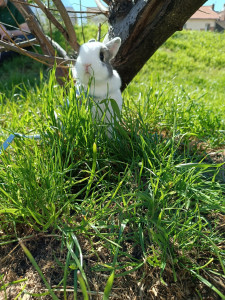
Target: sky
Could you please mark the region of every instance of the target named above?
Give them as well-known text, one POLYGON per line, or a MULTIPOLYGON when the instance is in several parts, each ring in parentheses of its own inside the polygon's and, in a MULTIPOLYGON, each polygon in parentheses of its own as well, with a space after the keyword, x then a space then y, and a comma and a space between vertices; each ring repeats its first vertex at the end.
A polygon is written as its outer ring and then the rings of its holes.
MULTIPOLYGON (((81 0, 82 5, 83 5, 82 9, 86 11, 86 7, 96 7, 95 1, 93 0, 81 0)), ((69 2, 73 7, 76 10, 80 10, 80 0, 64 0, 63 3, 69 2)))
MULTIPOLYGON (((96 5, 95 0, 63 0, 64 5, 68 6, 69 7, 73 7, 75 11, 79 11, 81 10, 86 11, 86 7, 96 7, 96 5), (82 5, 81 8, 80 10, 80 1, 82 5)), ((215 4, 215 6, 214 10, 219 11, 223 10, 224 4, 225 4, 225 0, 209 0, 205 2, 204 5, 210 5, 215 4)))
POLYGON ((210 5, 215 4, 215 6, 214 10, 219 11, 223 10, 223 7, 225 3, 225 0, 211 0, 207 1, 204 5, 210 5))
MULTIPOLYGON (((209 0, 203 5, 210 5, 215 4, 215 10, 217 11, 221 11, 223 8, 224 3, 225 5, 225 0, 209 0)), ((71 4, 67 6, 69 6, 71 5, 76 10, 80 10, 80 0, 66 0, 62 1, 65 3, 69 3, 71 4)), ((82 6, 83 4, 83 9, 86 10, 86 7, 95 7, 96 5, 94 0, 81 0, 82 6)))

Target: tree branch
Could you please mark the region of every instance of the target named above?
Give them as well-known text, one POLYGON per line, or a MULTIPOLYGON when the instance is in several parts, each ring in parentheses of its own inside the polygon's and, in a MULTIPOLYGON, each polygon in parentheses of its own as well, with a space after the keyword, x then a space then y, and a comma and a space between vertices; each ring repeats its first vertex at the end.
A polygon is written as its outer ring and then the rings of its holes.
POLYGON ((105 6, 102 4, 100 0, 95 0, 95 2, 100 11, 105 15, 108 16, 109 12, 109 9, 105 6))
POLYGON ((80 47, 80 45, 78 44, 75 32, 70 18, 66 10, 66 9, 61 0, 53 0, 63 20, 69 36, 69 41, 71 46, 74 50, 78 52, 80 47))
POLYGON ((68 42, 69 42, 69 36, 65 28, 61 25, 50 11, 42 2, 43 1, 37 0, 32 0, 37 4, 38 8, 39 8, 44 12, 46 16, 49 20, 49 21, 53 23, 56 27, 63 35, 68 42))
MULTIPOLYGON (((55 52, 54 48, 45 36, 40 25, 36 19, 32 11, 28 6, 24 5, 21 3, 14 2, 14 4, 18 9, 24 17, 27 23, 29 28, 31 31, 36 37, 45 55, 46 54, 47 55, 54 56, 55 52)), ((25 0, 21 0, 21 2, 25 2, 25 0)))
POLYGON ((126 86, 140 70, 147 61, 155 52, 172 34, 178 30, 182 30, 184 24, 202 4, 206 2, 205 0, 138 0, 132 8, 122 19, 119 13, 109 16, 110 21, 109 38, 110 39, 116 36, 120 36, 122 40, 122 44, 113 64, 119 73, 122 79, 122 88, 123 90, 126 86))
POLYGON ((66 60, 71 60, 69 56, 68 56, 66 51, 55 41, 51 39, 51 38, 46 35, 46 36, 54 48, 60 56, 66 60))
POLYGON ((109 7, 110 4, 110 0, 103 0, 103 2, 105 2, 109 7))
MULTIPOLYGON (((45 35, 40 25, 36 19, 30 7, 23 4, 17 2, 17 4, 15 1, 15 5, 20 11, 24 17, 31 31, 36 37, 41 47, 43 52, 46 55, 39 57, 38 58, 39 54, 29 53, 29 51, 24 50, 21 52, 17 47, 13 49, 12 50, 31 57, 43 63, 48 64, 50 60, 51 62, 51 66, 56 63, 57 64, 56 69, 56 78, 60 85, 62 85, 65 83, 65 79, 63 79, 68 77, 68 67, 62 65, 70 62, 59 58, 55 57, 55 50, 52 44, 49 40, 45 35), (47 63, 45 62, 47 59, 47 63)), ((76 38, 75 31, 73 36, 69 34, 69 38, 74 37, 75 35, 75 40, 76 42, 76 38)), ((26 4, 25 0, 21 0, 19 1, 26 4)), ((69 17, 67 13, 68 19, 69 17)))
POLYGON ((44 55, 32 52, 16 46, 10 43, 5 42, 0 40, 0 46, 4 47, 4 51, 5 49, 16 52, 20 54, 25 55, 42 63, 46 64, 51 67, 54 66, 55 62, 57 65, 57 67, 60 67, 68 69, 69 67, 66 65, 70 64, 74 64, 76 60, 72 59, 68 59, 66 60, 63 58, 52 56, 44 55))
MULTIPOLYGON (((23 2, 23 0, 10 0, 14 3, 16 3, 26 5, 30 7, 39 8, 39 6, 37 5, 32 4, 27 2, 23 2)), ((93 14, 93 12, 83 11, 67 10, 68 13, 72 13, 76 14, 74 13, 87 14, 93 14)), ((58 9, 54 8, 46 8, 50 11, 58 12, 58 9)), ((96 12, 96 14, 101 14, 101 12, 96 12)))
MULTIPOLYGON (((108 33, 108 40, 116 36, 121 36, 122 44, 113 64, 121 76, 122 82, 122 88, 123 90, 126 86, 140 70, 147 61, 156 51, 172 34, 178 30, 182 30, 184 24, 193 14, 207 0, 95 0, 101 12, 107 14, 110 25, 108 33), (108 4, 109 10, 105 7, 102 2, 108 4)), ((40 0, 34 0, 44 12, 48 18, 62 33, 75 51, 79 51, 79 44, 77 43, 76 34, 69 16, 61 0, 53 0, 64 22, 64 27, 58 22, 40 0)), ((52 46, 52 42, 45 36, 42 30, 35 20, 34 16, 28 12, 28 7, 23 6, 17 2, 22 2, 27 0, 11 0, 22 10, 31 31, 37 38, 41 46, 44 53, 49 57, 53 57, 55 52, 54 46, 62 56, 68 58, 64 50, 56 47, 56 45, 52 46)))
MULTIPOLYGON (((19 48, 23 48, 28 47, 35 44, 37 42, 36 38, 33 39, 24 41, 17 43, 16 43, 15 47, 18 46, 19 48)), ((0 47, 0 52, 6 51, 7 49, 3 47, 0 47)))

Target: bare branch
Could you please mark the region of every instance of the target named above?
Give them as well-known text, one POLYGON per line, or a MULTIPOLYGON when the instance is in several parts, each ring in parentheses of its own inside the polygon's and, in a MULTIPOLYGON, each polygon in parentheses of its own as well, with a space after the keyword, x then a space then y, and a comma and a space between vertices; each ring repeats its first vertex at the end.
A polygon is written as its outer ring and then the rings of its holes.
MULTIPOLYGON (((23 0, 10 0, 14 3, 17 3, 29 6, 30 7, 39 8, 39 6, 37 5, 32 4, 27 2, 23 2, 23 0)), ((72 10, 67 10, 68 13, 74 13, 87 14, 91 13, 92 15, 92 12, 84 11, 82 11, 78 10, 80 11, 72 10)), ((58 12, 58 9, 54 8, 46 8, 50 11, 58 12)), ((102 14, 102 12, 96 12, 96 14, 102 14)))
POLYGON ((55 49, 56 49, 60 56, 66 60, 70 60, 70 58, 67 54, 67 53, 57 42, 53 40, 49 37, 46 35, 46 36, 54 48, 55 49))
POLYGON ((104 2, 108 5, 110 5, 110 1, 108 0, 103 0, 103 2, 104 2))
MULTIPOLYGON (((23 48, 28 47, 35 44, 37 41, 37 40, 35 37, 34 39, 23 41, 15 44, 17 45, 14 45, 20 47, 18 48, 23 48)), ((7 49, 3 47, 0 47, 0 52, 6 51, 7 49)))
MULTIPOLYGON (((97 5, 96 14, 103 14, 107 16, 110 27, 108 33, 108 40, 118 35, 122 41, 120 49, 113 62, 113 66, 116 68, 122 79, 122 88, 123 90, 146 62, 165 41, 175 32, 182 29, 184 24, 190 17, 206 0, 95 0, 97 5)), ((65 67, 60 68, 58 58, 54 58, 55 50, 61 55, 67 59, 69 59, 65 51, 58 45, 53 42, 45 35, 32 14, 28 12, 27 0, 11 0, 17 4, 18 8, 25 10, 22 12, 32 32, 37 38, 45 55, 44 62, 46 57, 53 63, 57 60, 57 71, 62 74, 65 74, 65 67), (26 5, 19 4, 18 2, 26 3, 26 5)), ((62 2, 64 0, 53 0, 59 14, 64 22, 62 26, 42 2, 44 0, 33 0, 42 10, 50 21, 58 28, 75 51, 79 51, 79 46, 73 26, 67 11, 62 2)), ((87 13, 93 14, 93 10, 87 13)), ((61 63, 65 65, 65 60, 61 63)))
MULTIPOLYGON (((51 56, 54 56, 55 51, 53 50, 55 49, 57 50, 62 57, 66 59, 70 59, 67 55, 66 51, 57 43, 49 38, 47 35, 44 35, 40 27, 36 25, 34 29, 33 26, 37 24, 36 20, 34 20, 33 16, 34 15, 28 15, 26 19, 27 20, 29 20, 29 17, 33 19, 29 24, 30 29, 33 29, 34 35, 38 35, 39 39, 41 36, 41 41, 39 41, 42 45, 44 48, 47 40, 48 47, 47 48, 52 50, 51 56), (54 49, 53 48, 51 49, 50 45, 54 47, 54 49), (41 43, 43 39, 44 43, 41 43)), ((48 18, 62 33, 67 40, 69 41, 69 37, 67 32, 63 27, 55 18, 45 5, 39 0, 34 0, 37 4, 39 8, 41 8, 48 18)), ((25 13, 27 16, 27 7, 25 13)), ((45 50, 45 54, 50 54, 48 53, 47 53, 45 50)), ((18 1, 14 1, 18 3, 18 1)), ((21 3, 23 2, 21 1, 19 2, 21 3)))
POLYGON ((104 6, 100 0, 95 0, 95 2, 100 11, 105 15, 108 15, 109 11, 109 9, 105 6, 104 6))
MULTIPOLYGON (((52 56, 54 56, 55 52, 54 48, 45 36, 40 25, 36 19, 32 11, 28 6, 24 5, 21 3, 14 2, 14 4, 22 14, 24 17, 27 23, 29 28, 31 31, 36 37, 45 55, 46 54, 52 56)), ((26 2, 23 0, 21 0, 21 2, 26 2)))
POLYGON ((38 6, 36 7, 38 7, 44 12, 47 17, 56 27, 63 35, 68 42, 69 40, 69 36, 67 32, 63 26, 61 25, 50 11, 42 2, 43 1, 37 0, 33 0, 38 6))
POLYGON ((80 45, 78 44, 74 28, 73 27, 71 20, 66 10, 66 9, 61 0, 53 0, 63 20, 67 30, 69 37, 70 44, 74 50, 78 52, 80 47, 80 45))
POLYGON ((109 39, 119 35, 122 40, 122 44, 118 53, 113 63, 114 66, 122 78, 122 91, 126 86, 140 70, 147 61, 164 42, 175 32, 182 29, 184 24, 191 16, 206 0, 137 0, 130 10, 125 5, 125 14, 124 11, 124 7, 119 5, 118 7, 119 11, 110 11, 109 22, 110 20, 109 39))
POLYGON ((97 37, 97 41, 100 41, 101 39, 101 23, 99 23, 98 26, 98 32, 97 37))
POLYGON ((53 47, 49 41, 46 37, 42 30, 39 26, 36 26, 36 21, 33 15, 28 15, 30 16, 27 16, 26 20, 30 29, 34 34, 37 38, 42 49, 45 54, 52 56, 54 56, 55 52, 54 48, 53 47))
MULTIPOLYGON (((52 44, 49 40, 45 35, 39 23, 36 19, 30 7, 20 3, 15 3, 15 5, 20 11, 24 17, 31 31, 36 37, 42 49, 44 56, 39 54, 29 53, 29 51, 23 50, 16 47, 12 50, 28 56, 45 64, 52 66, 56 63, 56 77, 59 84, 62 85, 65 83, 65 79, 63 79, 68 77, 68 66, 64 66, 64 64, 74 62, 73 60, 68 60, 62 59, 55 57, 55 50, 52 44)), ((26 3, 25 0, 20 0, 20 2, 26 3)), ((67 35, 71 38, 70 34, 67 35)), ((75 33, 74 31, 75 39, 76 37, 75 33)))
POLYGON ((4 49, 10 50, 29 57, 38 61, 51 67, 56 63, 58 67, 66 68, 67 70, 68 66, 65 65, 76 63, 74 59, 70 59, 66 60, 63 58, 53 56, 43 55, 26 50, 18 47, 10 43, 5 42, 0 40, 0 46, 4 47, 4 49))

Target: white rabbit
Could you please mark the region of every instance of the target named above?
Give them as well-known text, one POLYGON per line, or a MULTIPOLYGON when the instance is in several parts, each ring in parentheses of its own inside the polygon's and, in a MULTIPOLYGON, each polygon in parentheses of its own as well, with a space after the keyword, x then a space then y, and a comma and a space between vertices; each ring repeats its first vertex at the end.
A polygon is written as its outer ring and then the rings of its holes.
MULTIPOLYGON (((89 95, 94 98, 94 100, 97 104, 98 110, 102 110, 102 113, 106 113, 106 119, 110 119, 110 116, 114 115, 110 100, 109 102, 107 112, 106 107, 104 100, 101 104, 101 100, 106 99, 114 99, 118 106, 120 112, 122 108, 122 97, 120 89, 121 85, 121 80, 119 75, 115 69, 114 71, 110 63, 110 62, 116 55, 118 51, 121 44, 121 39, 117 37, 105 43, 103 43, 92 40, 84 44, 80 48, 75 67, 73 70, 73 75, 77 82, 77 86, 85 90, 83 91, 88 91, 89 95)), ((96 116, 96 108, 92 110, 92 114, 96 116)))

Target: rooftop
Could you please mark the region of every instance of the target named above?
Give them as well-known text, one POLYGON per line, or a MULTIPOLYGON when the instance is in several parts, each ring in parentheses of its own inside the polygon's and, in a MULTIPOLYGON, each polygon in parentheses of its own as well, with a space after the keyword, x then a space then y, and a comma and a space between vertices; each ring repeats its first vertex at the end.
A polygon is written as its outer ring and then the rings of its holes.
POLYGON ((215 10, 214 12, 214 5, 210 5, 212 6, 203 6, 198 9, 192 16, 191 19, 211 19, 215 20, 219 19, 219 12, 218 14, 215 10))

